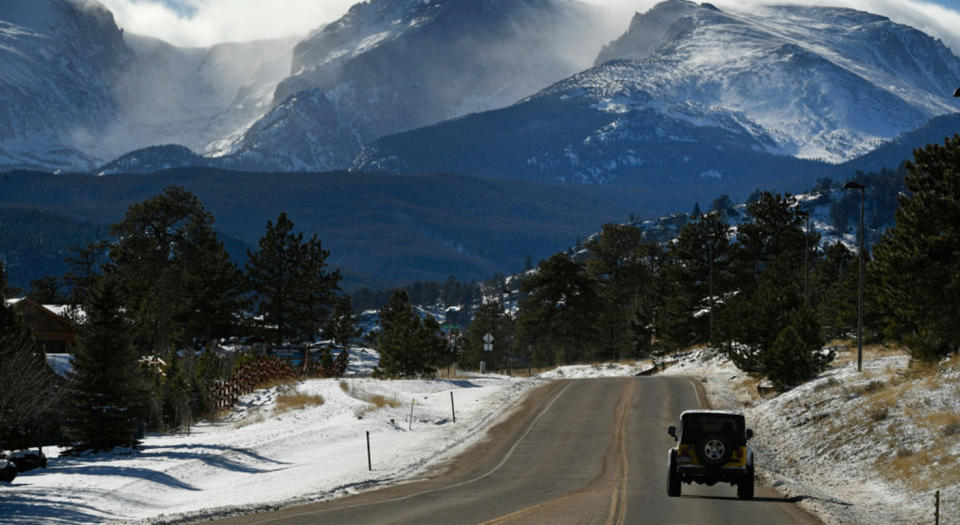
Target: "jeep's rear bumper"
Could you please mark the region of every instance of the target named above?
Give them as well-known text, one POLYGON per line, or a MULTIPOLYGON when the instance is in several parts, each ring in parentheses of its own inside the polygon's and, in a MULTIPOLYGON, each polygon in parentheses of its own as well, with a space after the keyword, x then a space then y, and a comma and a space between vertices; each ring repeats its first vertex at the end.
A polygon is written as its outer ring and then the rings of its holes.
POLYGON ((682 481, 688 483, 703 483, 711 485, 718 482, 726 482, 735 483, 746 477, 748 471, 746 467, 734 467, 712 468, 700 466, 688 465, 683 466, 678 466, 677 471, 680 476, 682 481))

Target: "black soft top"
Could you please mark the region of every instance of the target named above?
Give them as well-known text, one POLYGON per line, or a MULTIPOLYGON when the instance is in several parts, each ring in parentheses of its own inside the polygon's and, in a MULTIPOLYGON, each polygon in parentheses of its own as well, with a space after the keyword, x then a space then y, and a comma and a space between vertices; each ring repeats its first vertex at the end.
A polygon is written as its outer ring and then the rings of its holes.
POLYGON ((744 416, 740 413, 723 411, 686 411, 681 414, 680 429, 680 443, 694 444, 708 435, 715 434, 720 434, 733 441, 735 445, 742 446, 746 444, 745 433, 746 428, 744 416))

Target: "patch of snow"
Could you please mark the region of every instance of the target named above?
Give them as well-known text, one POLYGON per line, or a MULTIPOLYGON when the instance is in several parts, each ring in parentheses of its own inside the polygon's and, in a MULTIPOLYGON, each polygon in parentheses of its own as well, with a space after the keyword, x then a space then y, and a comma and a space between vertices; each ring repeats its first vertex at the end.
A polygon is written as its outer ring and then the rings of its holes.
POLYGON ((542 380, 495 377, 472 377, 467 379, 390 381, 361 378, 305 380, 295 384, 296 392, 324 398, 324 404, 285 412, 277 410, 277 399, 284 393, 278 388, 258 390, 241 398, 234 410, 220 420, 197 423, 188 433, 147 435, 140 451, 116 451, 76 458, 59 456, 59 449, 48 449, 49 467, 23 473, 3 489, 4 523, 36 523, 57 515, 60 522, 172 520, 221 516, 231 512, 324 500, 409 479, 448 459, 484 437, 486 429, 509 414, 521 397, 542 380), (376 409, 363 395, 379 395, 395 400, 398 406, 376 409), (373 472, 367 466, 366 432, 370 432, 373 472), (455 396, 457 424, 452 423, 450 392, 455 396), (408 420, 413 403, 413 420, 408 420))
POLYGON ((58 376, 65 378, 73 369, 73 354, 46 353, 46 359, 48 364, 58 376))

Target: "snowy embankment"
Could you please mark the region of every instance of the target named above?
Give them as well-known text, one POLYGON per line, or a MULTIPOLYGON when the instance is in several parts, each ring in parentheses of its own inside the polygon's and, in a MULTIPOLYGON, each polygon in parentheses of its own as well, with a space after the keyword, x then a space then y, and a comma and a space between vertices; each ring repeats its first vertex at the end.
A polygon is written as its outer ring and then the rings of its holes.
POLYGON ((756 435, 751 442, 757 455, 758 474, 761 479, 829 523, 933 523, 935 490, 941 490, 941 523, 960 523, 960 359, 955 358, 930 368, 909 366, 909 359, 901 353, 871 349, 865 353, 863 373, 856 371, 855 353, 843 350, 829 369, 810 382, 778 395, 760 396, 757 381, 742 372, 723 356, 711 350, 697 350, 678 357, 662 374, 693 376, 701 381, 714 408, 743 410, 756 435))
POLYGON ((54 448, 44 450, 50 457, 48 468, 23 473, 0 490, 0 515, 4 523, 75 523, 113 521, 169 521, 216 516, 330 498, 411 478, 453 456, 484 437, 490 425, 506 416, 532 387, 542 384, 541 380, 486 376, 455 379, 389 381, 358 377, 343 379, 313 379, 256 391, 242 398, 233 411, 217 421, 195 424, 188 433, 147 435, 141 450, 126 454, 122 451, 77 458, 59 458, 54 448), (306 399, 305 407, 283 410, 284 399, 306 399), (373 471, 368 470, 366 440, 369 431, 373 471), (452 421, 451 391, 455 402, 456 424, 452 421))
POLYGON ((635 376, 645 372, 652 372, 653 368, 650 362, 623 363, 610 363, 587 365, 572 365, 562 366, 539 375, 537 377, 549 379, 570 379, 616 377, 622 377, 635 376))

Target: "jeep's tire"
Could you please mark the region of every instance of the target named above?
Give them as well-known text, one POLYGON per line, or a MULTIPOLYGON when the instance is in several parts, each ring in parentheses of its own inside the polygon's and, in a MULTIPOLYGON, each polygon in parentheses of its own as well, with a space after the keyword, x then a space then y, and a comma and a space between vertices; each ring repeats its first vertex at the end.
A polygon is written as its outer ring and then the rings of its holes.
POLYGON ((709 467, 719 467, 726 463, 729 459, 732 453, 732 444, 729 438, 721 434, 709 434, 699 441, 696 446, 696 452, 698 457, 703 464, 709 467))
POLYGON ((677 497, 681 495, 681 479, 677 468, 676 451, 671 449, 667 480, 667 495, 670 497, 677 497))
POLYGON ((754 470, 752 466, 747 468, 747 472, 743 478, 737 483, 737 498, 744 500, 750 500, 754 498, 754 470))

